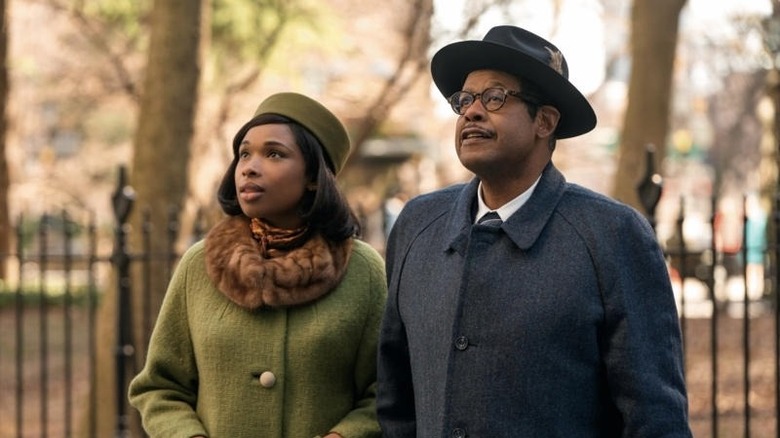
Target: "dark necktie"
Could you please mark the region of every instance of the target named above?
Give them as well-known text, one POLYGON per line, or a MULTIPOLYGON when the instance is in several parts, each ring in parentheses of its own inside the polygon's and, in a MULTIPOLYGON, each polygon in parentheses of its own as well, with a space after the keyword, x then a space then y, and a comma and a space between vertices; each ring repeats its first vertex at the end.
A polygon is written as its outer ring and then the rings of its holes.
POLYGON ((495 211, 491 211, 482 216, 478 221, 478 224, 494 227, 499 227, 502 225, 502 221, 499 215, 495 211))

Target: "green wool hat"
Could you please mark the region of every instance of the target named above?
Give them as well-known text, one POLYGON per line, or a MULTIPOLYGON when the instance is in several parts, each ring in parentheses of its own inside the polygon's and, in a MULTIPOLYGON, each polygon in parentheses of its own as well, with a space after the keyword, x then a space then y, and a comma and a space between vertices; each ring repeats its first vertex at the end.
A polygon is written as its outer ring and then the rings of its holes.
POLYGON ((301 94, 290 92, 282 92, 270 96, 261 103, 255 112, 254 117, 263 114, 278 114, 289 118, 297 122, 309 130, 321 143, 335 168, 333 173, 338 174, 345 164, 350 151, 350 141, 345 127, 335 115, 319 102, 301 94))

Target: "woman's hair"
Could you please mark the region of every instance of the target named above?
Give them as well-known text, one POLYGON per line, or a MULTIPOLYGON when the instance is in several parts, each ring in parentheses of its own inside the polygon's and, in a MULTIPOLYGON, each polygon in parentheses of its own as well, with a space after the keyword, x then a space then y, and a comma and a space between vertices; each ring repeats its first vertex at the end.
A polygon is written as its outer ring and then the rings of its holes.
POLYGON ((218 202, 225 213, 232 216, 244 214, 237 199, 237 190, 235 184, 235 172, 238 160, 238 148, 249 130, 254 127, 267 124, 284 124, 289 127, 302 153, 305 164, 305 175, 308 181, 317 185, 315 190, 305 192, 298 207, 300 216, 308 225, 311 232, 320 232, 327 240, 340 241, 360 234, 360 223, 339 188, 333 171, 334 167, 329 157, 324 153, 324 149, 319 140, 306 128, 292 119, 277 114, 262 114, 253 118, 240 128, 233 140, 233 150, 234 158, 223 177, 217 193, 218 202))

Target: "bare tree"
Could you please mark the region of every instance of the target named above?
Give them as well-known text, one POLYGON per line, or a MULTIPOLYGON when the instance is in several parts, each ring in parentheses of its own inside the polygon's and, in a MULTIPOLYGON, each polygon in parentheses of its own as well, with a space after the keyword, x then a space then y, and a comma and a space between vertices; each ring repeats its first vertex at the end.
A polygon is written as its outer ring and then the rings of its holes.
MULTIPOLYGON (((135 207, 130 219, 133 229, 131 236, 131 248, 142 248, 141 224, 143 213, 148 211, 151 223, 150 236, 152 257, 158 257, 166 251, 169 214, 172 207, 176 218, 186 193, 187 177, 200 71, 201 21, 205 1, 179 0, 156 0, 151 15, 151 33, 144 81, 140 96, 140 110, 134 145, 131 182, 136 194, 135 207)), ((109 401, 116 400, 116 378, 125 376, 117 376, 113 369, 117 358, 108 353, 116 352, 110 347, 115 337, 109 336, 102 340, 98 358, 97 399, 102 400, 98 412, 98 436, 110 436, 115 432, 117 406, 109 401)), ((150 309, 155 315, 166 289, 168 276, 166 260, 158 258, 151 265, 150 280, 145 284, 151 288, 148 298, 139 293, 133 293, 132 310, 134 318, 133 333, 137 352, 144 352, 146 343, 142 309, 150 309), (153 301, 144 307, 144 298, 153 301)), ((116 291, 109 291, 104 298, 100 316, 101 333, 115 333, 116 303, 116 291)), ((143 360, 142 355, 136 354, 137 365, 143 360)))
MULTIPOLYGON (((777 165, 780 169, 780 26, 776 23, 780 23, 780 0, 772 0, 772 15, 764 21, 765 29, 764 41, 768 53, 771 58, 772 67, 768 74, 767 81, 767 93, 772 102, 774 111, 774 118, 773 123, 777 165)), ((780 186, 780 174, 776 182, 780 186)), ((778 229, 773 232, 778 233, 778 229)))
MULTIPOLYGON (((434 9, 432 0, 414 0, 408 10, 405 23, 400 32, 405 50, 399 52, 393 74, 389 76, 363 111, 364 115, 360 120, 354 123, 352 135, 355 151, 351 154, 351 158, 356 157, 363 143, 375 133, 378 125, 387 118, 394 105, 406 95, 414 84, 427 75, 429 63, 428 53, 432 42, 432 21, 434 9)), ((463 24, 456 33, 461 39, 472 32, 485 12, 493 8, 499 9, 509 7, 509 0, 484 0, 469 3, 469 10, 465 12, 463 24)))
POLYGON ((215 202, 203 204, 196 194, 196 189, 204 184, 204 180, 215 182, 209 175, 196 174, 204 168, 203 163, 214 159, 215 154, 227 161, 231 158, 224 155, 230 149, 224 147, 230 140, 225 126, 236 115, 232 114, 239 95, 255 87, 262 77, 269 60, 285 31, 305 23, 314 14, 295 0, 281 2, 277 1, 264 2, 253 9, 255 14, 252 20, 256 22, 252 43, 251 56, 243 56, 239 53, 230 54, 231 47, 243 43, 232 38, 221 35, 218 28, 216 36, 212 31, 210 22, 203 30, 208 33, 203 42, 220 54, 213 57, 220 58, 213 70, 217 70, 209 84, 204 84, 221 91, 203 97, 210 98, 214 101, 209 105, 201 104, 199 111, 190 165, 193 171, 190 179, 180 236, 180 247, 185 247, 198 219, 204 220, 203 226, 207 228, 223 215, 215 202), (229 67, 237 65, 235 72, 229 67))
POLYGON ((463 20, 457 28, 446 30, 434 28, 434 6, 432 0, 415 0, 408 4, 405 14, 405 18, 398 30, 401 41, 392 73, 376 87, 372 97, 359 105, 359 116, 352 120, 350 127, 353 149, 342 177, 348 187, 369 187, 378 192, 386 192, 394 177, 382 174, 389 169, 379 169, 364 162, 357 165, 361 157, 361 152, 367 140, 378 135, 382 125, 397 105, 422 81, 430 81, 429 69, 430 53, 433 42, 454 39, 464 39, 473 33, 486 13, 491 10, 507 12, 512 0, 477 0, 467 3, 463 15, 463 20))
POLYGON ((628 105, 625 112, 622 138, 620 144, 618 163, 612 191, 614 197, 643 211, 637 192, 637 175, 644 175, 646 163, 645 154, 647 145, 652 144, 656 146, 658 164, 662 159, 670 122, 670 106, 672 90, 673 69, 678 36, 679 17, 686 0, 634 0, 631 15, 631 59, 632 65, 628 93, 628 105))
MULTIPOLYGON (((403 95, 418 81, 428 65, 427 51, 430 46, 430 26, 433 13, 433 0, 415 0, 409 10, 406 23, 402 30, 402 38, 407 49, 399 54, 393 73, 383 85, 365 111, 365 115, 356 125, 352 139, 357 150, 374 131, 378 123, 384 120, 392 108, 393 103, 398 102, 403 95)), ((352 157, 358 154, 353 152, 352 157)))
POLYGON ((717 197, 729 188, 746 187, 749 176, 760 167, 760 143, 762 132, 761 122, 756 112, 759 103, 765 94, 764 84, 765 72, 759 71, 748 73, 732 73, 726 77, 723 91, 710 99, 709 110, 709 117, 713 124, 714 134, 709 156, 713 167, 713 195, 717 197))

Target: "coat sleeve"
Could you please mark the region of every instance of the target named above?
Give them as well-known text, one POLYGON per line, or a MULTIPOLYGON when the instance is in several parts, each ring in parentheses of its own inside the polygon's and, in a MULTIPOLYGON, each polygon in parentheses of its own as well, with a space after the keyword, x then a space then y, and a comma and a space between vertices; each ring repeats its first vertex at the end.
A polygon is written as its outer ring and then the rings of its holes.
POLYGON ((164 298, 149 344, 145 366, 131 382, 129 388, 129 399, 131 404, 140 411, 144 428, 151 438, 189 437, 201 435, 208 436, 195 410, 198 380, 188 321, 186 295, 186 279, 188 267, 193 263, 192 251, 189 251, 178 265, 164 298))
POLYGON ((402 213, 389 237, 386 253, 386 268, 388 279, 388 298, 384 314, 380 333, 378 355, 378 382, 377 413, 384 437, 389 438, 416 436, 416 416, 413 383, 411 369, 408 342, 404 325, 398 308, 398 277, 405 251, 401 236, 408 227, 400 226, 406 217, 402 213))
POLYGON ((357 399, 353 409, 335 426, 330 430, 344 437, 357 438, 381 437, 376 414, 376 384, 377 376, 376 371, 377 345, 382 313, 387 298, 387 289, 385 278, 384 262, 379 254, 363 242, 355 242, 362 246, 363 250, 353 256, 364 256, 368 282, 367 292, 371 297, 361 342, 358 349, 355 370, 354 382, 357 393, 357 399))
POLYGON ((641 437, 690 437, 687 396, 685 387, 681 335, 677 309, 664 258, 650 225, 638 214, 628 214, 619 218, 612 230, 602 230, 595 261, 602 283, 602 291, 606 313, 605 327, 602 339, 607 378, 613 399, 622 416, 624 428, 622 436, 641 437))

